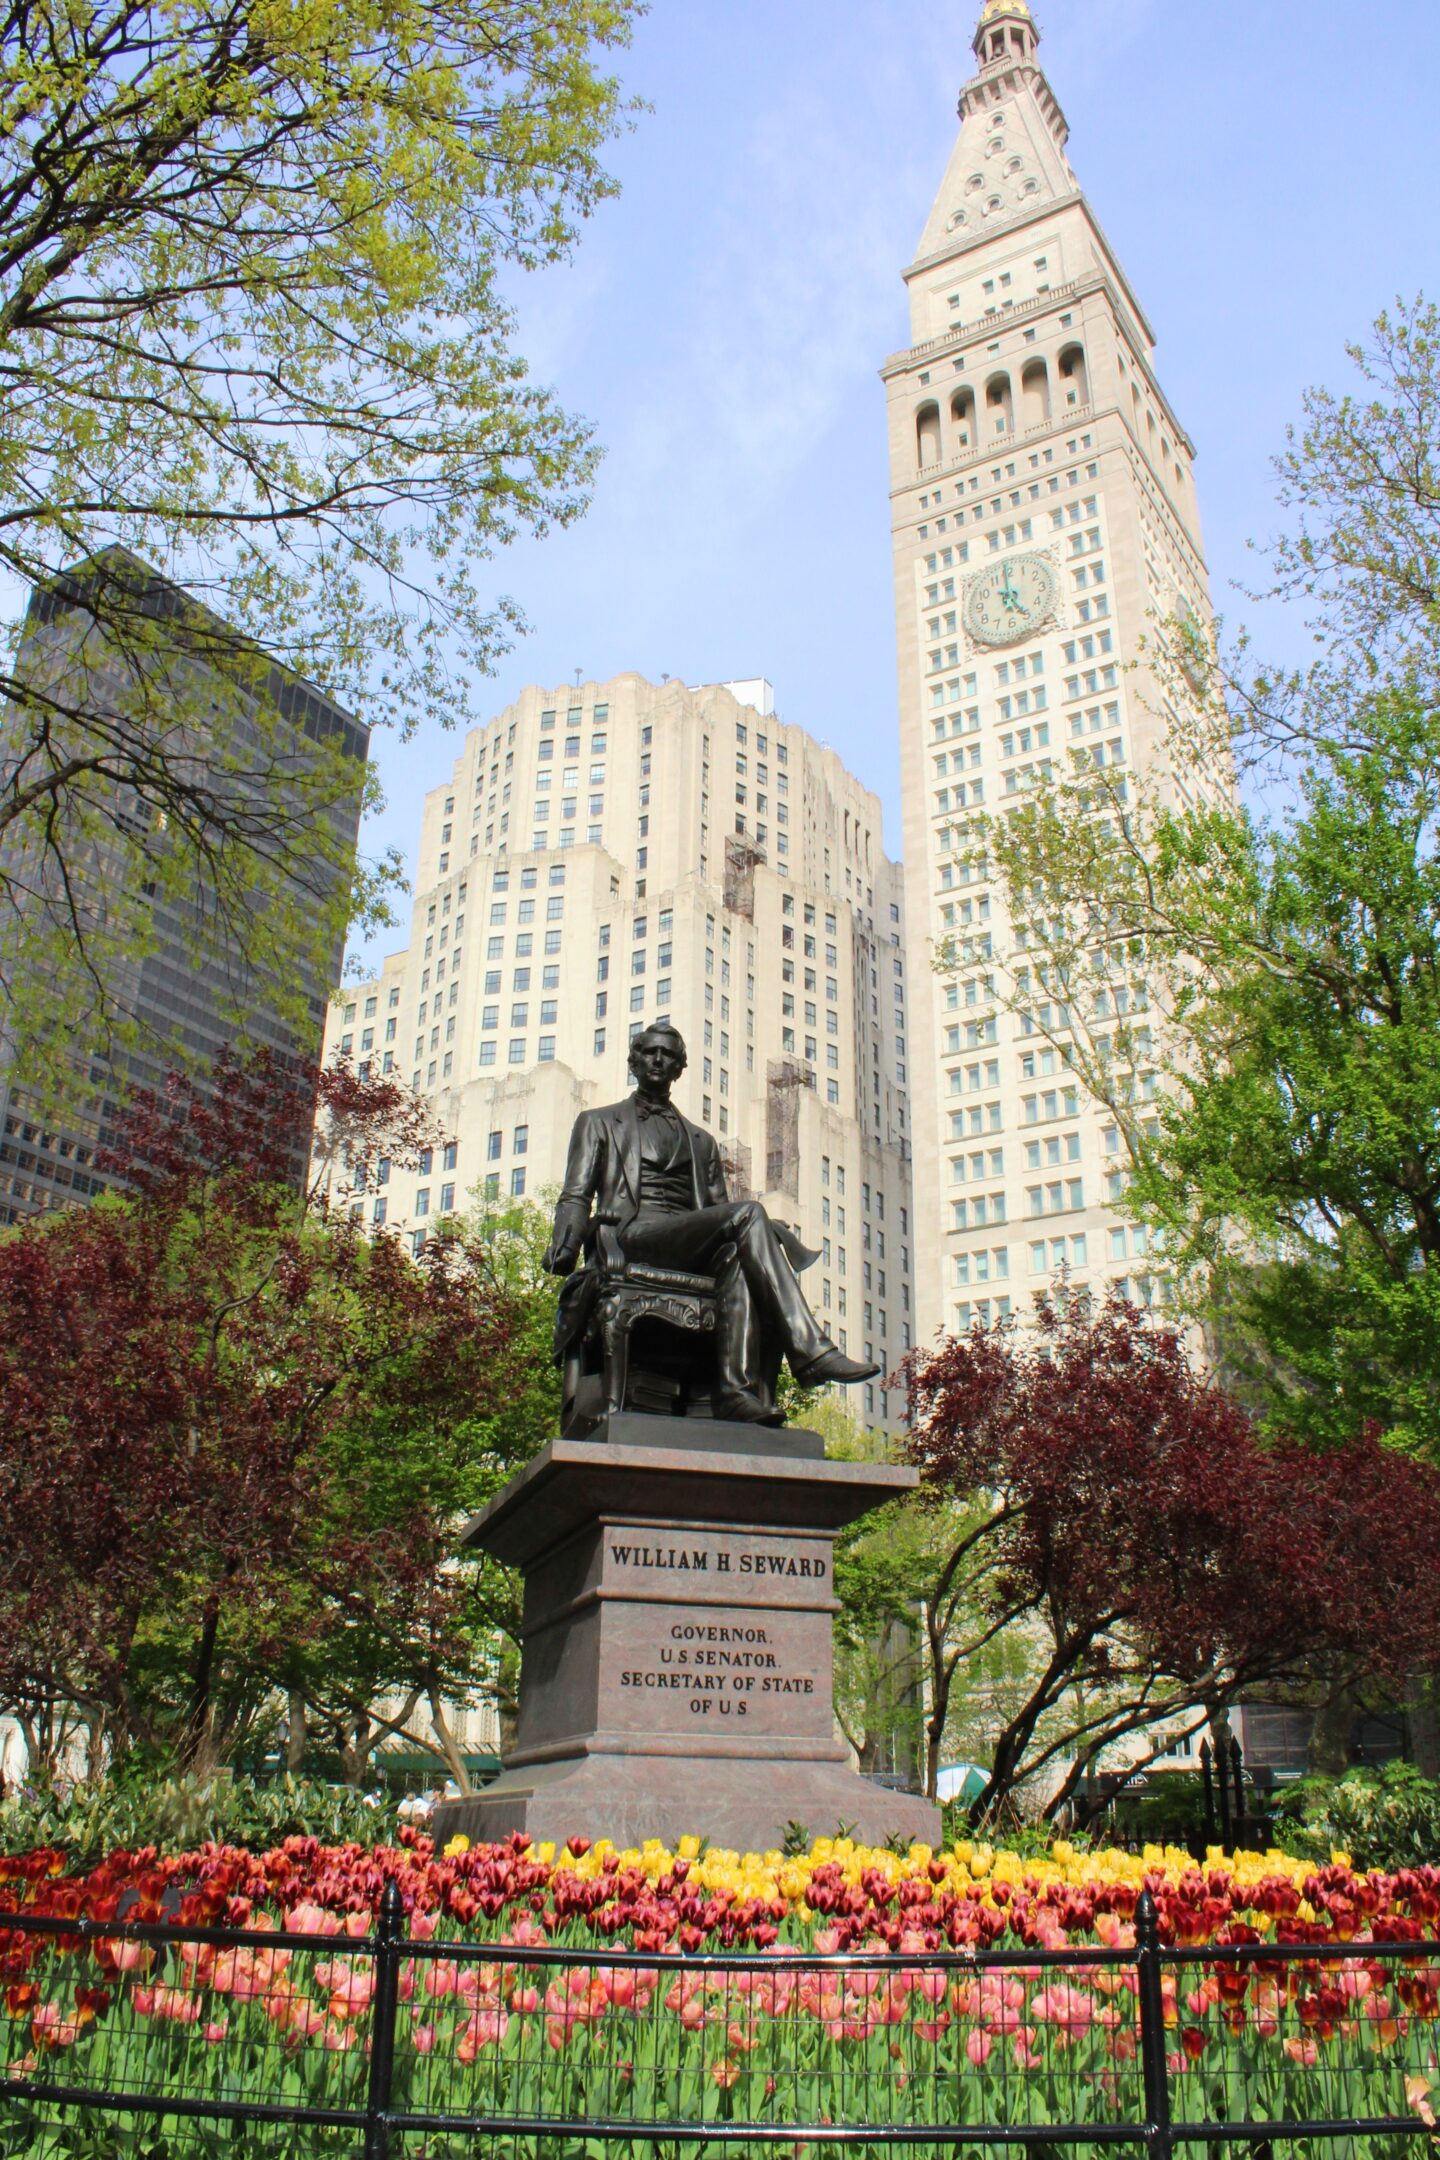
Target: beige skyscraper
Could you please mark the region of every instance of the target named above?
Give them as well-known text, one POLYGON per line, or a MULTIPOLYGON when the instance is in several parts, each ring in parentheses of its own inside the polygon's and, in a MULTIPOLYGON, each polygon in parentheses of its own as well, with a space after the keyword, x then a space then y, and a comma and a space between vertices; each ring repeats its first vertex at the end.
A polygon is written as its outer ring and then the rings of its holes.
MULTIPOLYGON (((907 278, 912 344, 887 362, 912 1022, 917 1339, 1016 1309, 1061 1266, 1097 1289, 1115 1280, 1145 1300, 1153 1287, 1142 1234, 1106 1208, 1121 1192, 1120 1135, 1070 1074, 1059 1012, 1010 1013, 995 1001, 985 962, 1009 943, 1000 894, 975 856, 973 817, 1005 810, 1039 774, 1077 760, 1159 775, 1180 793, 1215 785, 1215 775, 1165 773, 1166 689, 1133 663, 1155 616, 1211 612, 1188 438, 1155 375, 1152 329, 1066 159, 1067 123, 1038 62, 1039 33, 1025 0, 987 0, 973 44, 979 70, 961 91, 959 137, 907 278), (934 955, 950 939, 961 965, 952 976, 935 973, 934 955)), ((1136 1030, 1136 1090, 1149 1090, 1143 1023, 1136 1030)))
MULTIPOLYGON (((512 706, 468 735, 448 780, 427 797, 418 853, 411 944, 332 1008, 326 1048, 399 1074, 432 1102, 450 1141, 417 1174, 381 1166, 382 1182, 353 1204, 366 1218, 421 1241, 435 1220, 475 1196, 536 1198, 559 1182, 574 1116, 628 1092, 627 1044, 645 1023, 668 1017, 686 1037, 690 1061, 676 1100, 720 1140, 732 1195, 759 1197, 823 1255, 804 1280, 813 1308, 840 1347, 891 1367, 913 1340, 903 878, 883 852, 879 803, 830 750, 778 716, 767 681, 687 688, 627 674, 606 683, 524 691, 512 706)), ((877 1386, 849 1391, 850 1407, 878 1423, 901 1405, 877 1386)))

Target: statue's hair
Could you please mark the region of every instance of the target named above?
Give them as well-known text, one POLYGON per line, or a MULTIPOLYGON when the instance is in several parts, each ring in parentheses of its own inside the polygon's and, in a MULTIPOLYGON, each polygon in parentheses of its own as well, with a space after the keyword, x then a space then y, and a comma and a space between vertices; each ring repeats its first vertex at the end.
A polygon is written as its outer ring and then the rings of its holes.
POLYGON ((680 1031, 669 1022, 659 1022, 645 1026, 631 1043, 627 1055, 627 1064, 633 1065, 633 1054, 637 1045, 648 1037, 661 1036, 671 1038, 679 1050, 683 1070, 688 1061, 685 1043, 680 1031))

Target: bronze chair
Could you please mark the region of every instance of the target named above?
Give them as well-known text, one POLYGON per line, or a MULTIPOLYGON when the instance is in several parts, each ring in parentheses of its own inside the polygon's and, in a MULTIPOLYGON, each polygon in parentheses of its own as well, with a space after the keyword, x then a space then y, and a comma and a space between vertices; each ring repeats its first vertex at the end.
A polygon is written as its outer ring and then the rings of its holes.
MULTIPOLYGON (((612 1225, 599 1224, 587 1244, 587 1267, 572 1281, 584 1322, 571 1332, 562 1356, 562 1437, 584 1438, 606 1415, 626 1409, 701 1418, 713 1416, 716 1281, 713 1275, 677 1271, 627 1259, 612 1225)), ((731 1259, 735 1248, 727 1245, 716 1257, 718 1266, 731 1259)))

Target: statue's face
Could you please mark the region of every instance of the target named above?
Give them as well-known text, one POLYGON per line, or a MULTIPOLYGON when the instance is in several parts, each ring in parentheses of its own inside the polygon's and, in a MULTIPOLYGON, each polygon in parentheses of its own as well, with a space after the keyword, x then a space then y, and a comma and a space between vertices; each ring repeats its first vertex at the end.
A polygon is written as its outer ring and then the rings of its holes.
POLYGON ((630 1049, 629 1064, 632 1073, 641 1086, 658 1091, 669 1090, 685 1068, 686 1058, 683 1044, 677 1036, 667 1033, 647 1032, 636 1038, 630 1049))

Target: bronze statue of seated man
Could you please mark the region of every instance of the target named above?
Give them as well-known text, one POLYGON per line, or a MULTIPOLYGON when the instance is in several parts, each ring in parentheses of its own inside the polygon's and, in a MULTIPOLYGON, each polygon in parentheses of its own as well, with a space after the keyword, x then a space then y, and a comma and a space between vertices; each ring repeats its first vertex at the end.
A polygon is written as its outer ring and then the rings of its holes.
POLYGON ((716 1285, 716 1386, 712 1408, 719 1419, 780 1424, 769 1380, 778 1367, 777 1344, 800 1384, 855 1383, 875 1376, 881 1367, 849 1358, 825 1335, 802 1293, 792 1260, 803 1266, 813 1258, 787 1228, 775 1225, 760 1202, 729 1200, 717 1143, 707 1131, 685 1119, 670 1101, 671 1088, 687 1065, 685 1044, 669 1024, 648 1027, 631 1044, 628 1060, 636 1091, 621 1103, 582 1113, 575 1123, 545 1267, 559 1276, 574 1272, 593 1221, 612 1225, 627 1260, 715 1277, 716 1285))

